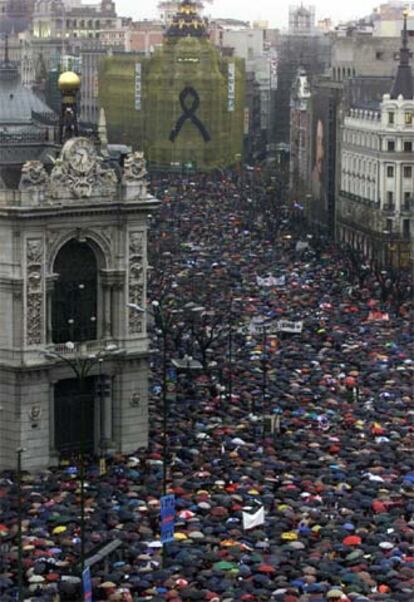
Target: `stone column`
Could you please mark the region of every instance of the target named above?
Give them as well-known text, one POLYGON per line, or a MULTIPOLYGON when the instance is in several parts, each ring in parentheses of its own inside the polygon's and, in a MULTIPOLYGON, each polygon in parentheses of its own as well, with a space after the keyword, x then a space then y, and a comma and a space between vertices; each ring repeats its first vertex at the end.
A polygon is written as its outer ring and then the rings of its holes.
POLYGON ((101 273, 103 292, 103 303, 104 307, 103 326, 103 338, 119 338, 120 334, 119 330, 119 314, 124 315, 126 308, 119 307, 117 300, 120 296, 117 292, 124 286, 125 278, 125 272, 122 270, 102 270, 101 273))
POLYGON ((49 383, 49 439, 50 461, 53 466, 58 464, 59 455, 57 450, 55 446, 55 414, 54 391, 55 383, 58 381, 52 379, 49 383))
POLYGON ((103 323, 103 338, 107 339, 112 337, 112 328, 111 295, 111 288, 112 288, 109 284, 104 282, 103 285, 103 304, 104 308, 103 323))
POLYGON ((51 343, 53 340, 53 327, 52 320, 53 300, 54 294, 55 284, 60 275, 56 274, 52 274, 46 277, 46 343, 51 343))
POLYGON ((113 440, 112 417, 113 384, 113 375, 111 375, 111 386, 110 395, 105 397, 103 401, 103 408, 101 408, 101 412, 103 410, 104 414, 103 421, 101 424, 103 424, 103 439, 105 443, 105 448, 110 449, 114 447, 113 440))

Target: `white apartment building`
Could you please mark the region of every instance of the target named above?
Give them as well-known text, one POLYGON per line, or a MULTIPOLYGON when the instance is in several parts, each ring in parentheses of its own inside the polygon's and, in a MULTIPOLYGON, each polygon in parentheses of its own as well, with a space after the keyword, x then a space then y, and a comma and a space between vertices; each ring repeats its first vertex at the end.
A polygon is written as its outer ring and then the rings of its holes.
POLYGON ((384 95, 378 111, 373 111, 351 108, 342 125, 341 152, 341 169, 337 211, 338 236, 340 240, 359 250, 369 259, 390 262, 399 267, 406 267, 409 253, 412 249, 414 229, 414 111, 413 77, 410 65, 405 24, 399 66, 391 92, 384 95))

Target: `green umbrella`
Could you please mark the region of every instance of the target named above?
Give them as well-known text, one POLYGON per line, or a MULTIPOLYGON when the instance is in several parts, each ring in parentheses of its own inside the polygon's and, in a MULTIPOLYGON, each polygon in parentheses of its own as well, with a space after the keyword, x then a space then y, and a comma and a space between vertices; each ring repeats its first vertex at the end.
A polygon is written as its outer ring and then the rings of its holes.
POLYGON ((232 569, 237 568, 235 564, 227 561, 222 561, 215 563, 213 566, 214 569, 219 570, 227 571, 232 569))

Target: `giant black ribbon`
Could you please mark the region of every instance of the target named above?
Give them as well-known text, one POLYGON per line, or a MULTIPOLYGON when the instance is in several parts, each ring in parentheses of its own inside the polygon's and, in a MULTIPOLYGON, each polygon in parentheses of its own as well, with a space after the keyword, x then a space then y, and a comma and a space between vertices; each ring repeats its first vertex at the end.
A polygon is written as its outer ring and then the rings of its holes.
POLYGON ((200 99, 196 90, 192 87, 188 86, 182 90, 179 96, 180 104, 182 108, 183 112, 177 121, 169 136, 170 141, 174 143, 184 124, 187 120, 191 121, 197 128, 206 143, 211 140, 211 136, 202 122, 196 115, 198 109, 200 104, 200 99), (192 101, 191 107, 187 105, 186 102, 190 97, 192 101))

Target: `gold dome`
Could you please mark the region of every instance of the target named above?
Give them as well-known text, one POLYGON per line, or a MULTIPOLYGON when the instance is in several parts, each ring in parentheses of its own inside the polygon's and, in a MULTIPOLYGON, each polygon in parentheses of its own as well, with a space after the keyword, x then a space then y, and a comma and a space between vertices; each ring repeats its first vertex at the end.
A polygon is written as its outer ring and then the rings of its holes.
POLYGON ((75 73, 71 71, 63 72, 59 77, 58 82, 58 86, 62 93, 72 93, 77 91, 80 87, 80 80, 79 76, 75 73))

